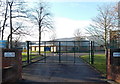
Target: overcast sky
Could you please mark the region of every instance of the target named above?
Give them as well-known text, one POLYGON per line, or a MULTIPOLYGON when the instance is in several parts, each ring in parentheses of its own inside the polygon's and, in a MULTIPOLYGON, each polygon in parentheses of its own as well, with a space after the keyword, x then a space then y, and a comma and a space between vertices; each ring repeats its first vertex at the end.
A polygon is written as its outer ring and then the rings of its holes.
MULTIPOLYGON (((45 1, 49 1, 50 11, 51 11, 54 22, 55 27, 55 31, 57 35, 57 38, 61 38, 72 37, 74 36, 74 31, 79 28, 81 31, 83 35, 87 35, 86 34, 85 28, 91 23, 91 18, 93 18, 98 15, 97 7, 108 3, 108 4, 119 1, 117 0, 47 0, 45 1)), ((32 37, 30 36, 27 37, 21 40, 25 41, 27 40, 34 41, 38 41, 38 37, 36 31, 35 29, 35 31, 36 35, 32 37)), ((44 33, 46 34, 42 34, 42 40, 49 40, 51 35, 50 33, 44 33)), ((30 2, 30 6, 32 7, 33 2, 37 2, 39 0, 26 0, 24 1, 30 2)))
MULTIPOLYGON (((76 28, 77 29, 79 28, 83 34, 83 35, 87 34, 85 33, 85 29, 91 22, 91 18, 95 17, 97 14, 97 6, 103 4, 103 2, 52 2, 52 7, 51 9, 53 10, 51 10, 54 16, 55 22, 55 26, 58 39, 59 38, 68 37, 72 37, 74 36, 74 32, 76 28)), ((104 3, 106 3, 105 1, 104 3)))
MULTIPOLYGON (((83 35, 87 35, 86 34, 85 28, 91 23, 91 18, 93 18, 98 15, 97 7, 102 5, 105 4, 110 4, 114 2, 116 2, 119 0, 46 0, 51 2, 49 3, 50 7, 50 10, 53 16, 54 23, 55 25, 55 29, 57 36, 57 38, 60 38, 73 37, 74 35, 73 36, 75 29, 80 29, 83 35)), ((42 36, 42 40, 49 40, 49 39, 51 35, 48 33, 44 34, 46 35, 43 34, 42 36)), ((37 37, 33 39, 34 40, 38 39, 37 38, 37 37)), ((35 0, 33 1, 36 2, 35 0)))

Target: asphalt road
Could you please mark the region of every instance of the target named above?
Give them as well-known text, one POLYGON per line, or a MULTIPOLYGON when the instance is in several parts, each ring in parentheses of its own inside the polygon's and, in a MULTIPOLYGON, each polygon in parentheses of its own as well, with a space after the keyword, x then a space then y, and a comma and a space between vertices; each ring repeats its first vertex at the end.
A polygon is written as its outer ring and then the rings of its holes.
POLYGON ((41 61, 35 63, 28 66, 24 68, 23 69, 23 80, 18 83, 23 84, 27 84, 25 83, 34 84, 38 84, 36 83, 43 84, 47 84, 51 83, 58 84, 58 82, 64 84, 69 84, 69 83, 73 84, 77 83, 75 84, 108 84, 105 80, 105 78, 100 75, 100 73, 95 70, 87 64, 81 59, 78 56, 81 54, 77 54, 74 56, 73 54, 69 53, 66 55, 67 54, 63 54, 61 57, 61 63, 59 63, 59 57, 58 55, 48 54, 47 55, 48 57, 44 60, 42 61, 45 62, 46 60, 46 63, 41 63, 41 61), (75 58, 75 64, 73 59, 73 58, 75 58))
POLYGON ((90 53, 61 53, 60 57, 58 52, 58 54, 56 53, 46 53, 46 57, 48 58, 45 59, 40 61, 42 64, 42 62, 51 63, 61 63, 59 62, 64 63, 80 63, 81 62, 80 60, 79 58, 78 60, 79 56, 83 55, 87 55, 90 53))

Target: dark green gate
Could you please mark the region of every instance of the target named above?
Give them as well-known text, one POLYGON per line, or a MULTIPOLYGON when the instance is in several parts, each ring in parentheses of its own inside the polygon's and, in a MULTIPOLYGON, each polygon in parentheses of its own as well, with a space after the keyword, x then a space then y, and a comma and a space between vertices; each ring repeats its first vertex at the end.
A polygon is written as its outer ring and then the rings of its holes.
POLYGON ((27 41, 27 59, 26 57, 27 61, 25 62, 30 63, 37 61, 44 63, 80 63, 81 61, 80 56, 85 55, 89 55, 89 56, 91 60, 89 61, 93 62, 94 60, 94 42, 92 41, 42 41, 40 44, 40 54, 39 51, 39 43, 36 41, 33 42, 27 41))

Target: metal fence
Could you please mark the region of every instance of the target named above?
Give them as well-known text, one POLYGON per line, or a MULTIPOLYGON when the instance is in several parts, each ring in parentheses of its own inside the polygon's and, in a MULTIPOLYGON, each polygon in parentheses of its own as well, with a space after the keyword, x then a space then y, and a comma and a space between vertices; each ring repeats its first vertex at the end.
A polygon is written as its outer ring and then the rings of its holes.
POLYGON ((26 51, 24 52, 23 53, 23 63, 27 63, 27 64, 37 61, 45 63, 49 63, 47 62, 52 63, 79 63, 80 61, 79 57, 83 55, 89 55, 89 60, 92 64, 94 61, 94 42, 92 41, 41 41, 40 46, 40 48, 39 47, 39 42, 37 41, 27 41, 26 44, 26 48, 22 51, 26 51), (40 50, 40 54, 39 51, 39 49, 40 50))

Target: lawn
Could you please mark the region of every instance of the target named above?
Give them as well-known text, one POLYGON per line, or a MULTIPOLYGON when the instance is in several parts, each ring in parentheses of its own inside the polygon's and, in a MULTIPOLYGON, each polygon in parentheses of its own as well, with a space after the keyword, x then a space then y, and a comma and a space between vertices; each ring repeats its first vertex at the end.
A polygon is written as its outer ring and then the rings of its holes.
MULTIPOLYGON (((38 51, 30 51, 30 59, 33 59, 41 56, 43 55, 38 55, 38 51)), ((22 61, 27 61, 27 52, 23 52, 22 55, 22 61)), ((41 51, 41 54, 48 53, 52 53, 49 51, 45 51, 47 52, 41 51)))
MULTIPOLYGON (((94 64, 90 64, 105 75, 106 73, 106 56, 103 54, 96 54, 94 57, 94 64)), ((80 57, 89 63, 89 55, 83 55, 85 56, 80 56, 80 57)))
MULTIPOLYGON (((27 61, 27 53, 22 53, 22 61, 27 61)), ((32 54, 30 54, 30 59, 34 59, 35 58, 40 57, 40 55, 32 54)))

